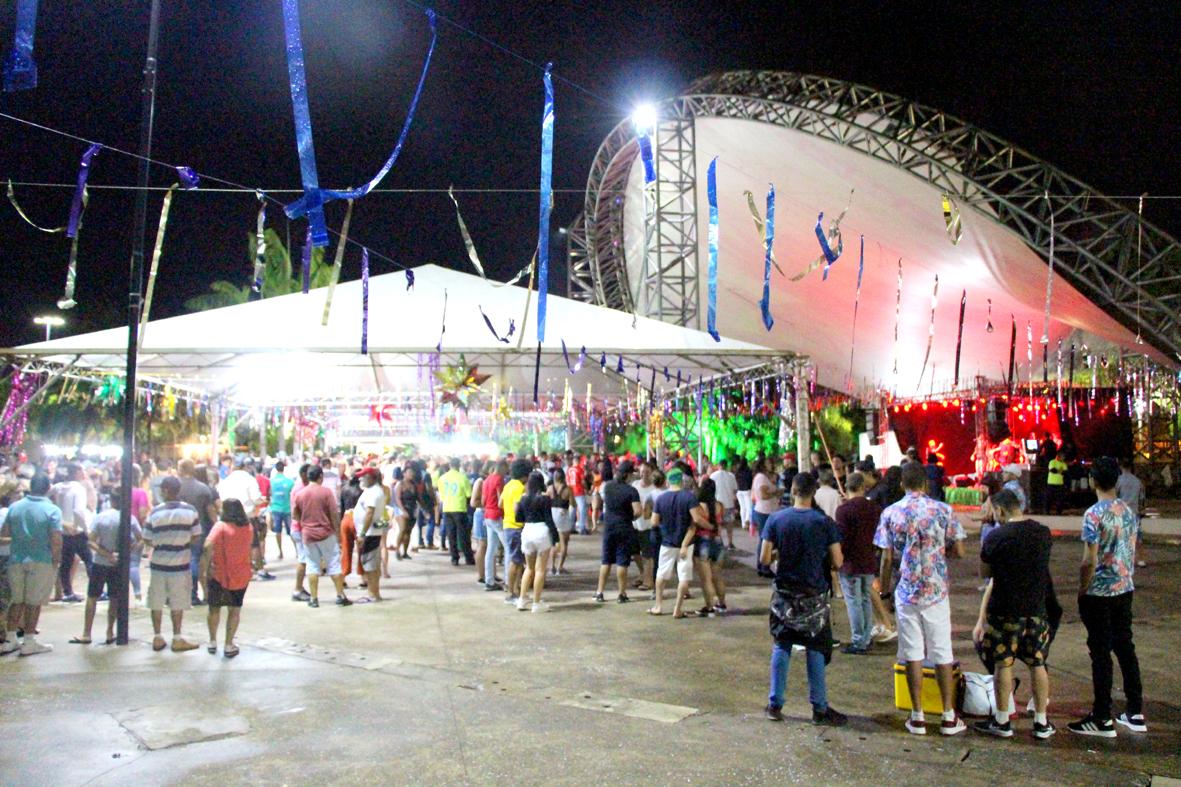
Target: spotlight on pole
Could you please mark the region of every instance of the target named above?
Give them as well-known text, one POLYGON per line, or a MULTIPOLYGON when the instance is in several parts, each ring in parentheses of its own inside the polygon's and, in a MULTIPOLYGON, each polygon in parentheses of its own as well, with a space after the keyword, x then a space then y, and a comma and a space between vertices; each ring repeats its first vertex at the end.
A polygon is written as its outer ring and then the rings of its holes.
POLYGON ((34 318, 33 322, 37 325, 44 326, 46 334, 45 338, 48 342, 51 338, 51 332, 54 327, 62 327, 65 323, 65 319, 58 315, 39 315, 34 318))
POLYGON ((657 109, 654 104, 644 103, 637 106, 632 113, 631 120, 635 129, 637 134, 646 135, 654 131, 659 119, 657 109))

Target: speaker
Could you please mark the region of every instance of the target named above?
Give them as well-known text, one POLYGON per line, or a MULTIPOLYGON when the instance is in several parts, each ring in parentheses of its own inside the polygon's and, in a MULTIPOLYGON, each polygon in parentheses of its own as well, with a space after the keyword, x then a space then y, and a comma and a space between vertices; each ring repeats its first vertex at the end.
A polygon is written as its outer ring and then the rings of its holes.
POLYGON ((1007 416, 1009 405, 1008 401, 995 396, 989 400, 986 407, 988 441, 996 444, 1012 435, 1007 423, 1007 416))

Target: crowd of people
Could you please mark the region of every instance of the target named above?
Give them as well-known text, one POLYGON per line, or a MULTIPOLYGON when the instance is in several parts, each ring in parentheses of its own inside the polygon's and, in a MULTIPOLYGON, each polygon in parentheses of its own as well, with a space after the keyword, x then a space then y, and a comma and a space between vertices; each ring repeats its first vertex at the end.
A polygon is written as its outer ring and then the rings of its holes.
MULTIPOLYGON (((128 593, 150 611, 153 649, 182 652, 202 647, 182 634, 185 612, 207 605, 208 652, 233 657, 243 601, 250 582, 273 580, 265 559, 271 539, 281 560, 289 543, 297 560, 291 600, 319 608, 321 576, 330 577, 337 606, 378 603, 392 563, 442 549, 455 567, 473 567, 477 583, 519 611, 546 612, 546 578, 565 574, 572 535, 602 538, 594 601, 627 604, 635 591, 649 594, 648 615, 665 616, 665 591, 671 589, 673 619, 727 615, 725 559, 739 527, 759 538, 755 569, 772 584, 770 629, 773 640, 766 717, 781 721, 791 652, 804 652, 813 724, 842 725, 847 718, 829 704, 824 672, 836 648, 851 657, 896 640, 912 709, 904 728, 917 736, 928 732, 922 704, 923 666, 933 666, 942 704, 939 733, 953 736, 967 729, 956 710, 947 560, 964 556, 965 527, 941 497, 941 476, 914 458, 880 472, 869 459, 857 463, 811 455, 811 471, 798 472, 792 457, 696 464, 685 456, 664 462, 631 456, 578 455, 570 451, 534 457, 468 458, 333 455, 260 467, 248 456, 223 457, 216 466, 142 458, 132 469, 130 588, 123 587, 115 467, 49 463, 21 466, 0 500, 0 654, 38 655, 53 649, 36 638, 40 608, 51 600, 83 604, 82 631, 71 643, 89 645, 98 603, 128 593), (832 637, 831 598, 843 598, 852 636, 843 646, 832 637), (151 572, 145 601, 139 576, 145 558, 151 572), (349 598, 348 577, 355 575, 364 594, 349 598), (85 598, 74 591, 81 572, 88 578, 85 598), (689 604, 696 579, 703 605, 689 604), (164 608, 170 612, 170 639, 163 635, 164 608)), ((1048 718, 1048 655, 1062 612, 1050 576, 1051 533, 1028 517, 1020 476, 1009 470, 984 507, 980 573, 985 582, 973 642, 995 680, 997 712, 974 727, 998 738, 1013 736, 1012 690, 1016 660, 1031 669, 1033 735, 1044 740, 1057 731, 1048 718)), ((1084 513, 1078 602, 1091 658, 1094 696, 1091 714, 1067 726, 1078 734, 1115 737, 1117 724, 1135 732, 1146 732, 1138 664, 1132 639, 1132 606, 1142 490, 1129 480, 1131 466, 1100 458, 1091 465, 1090 480, 1098 501, 1084 513), (1120 662, 1126 699, 1124 713, 1113 718, 1111 654, 1120 662)), ((116 604, 109 604, 104 642, 113 643, 116 604)))

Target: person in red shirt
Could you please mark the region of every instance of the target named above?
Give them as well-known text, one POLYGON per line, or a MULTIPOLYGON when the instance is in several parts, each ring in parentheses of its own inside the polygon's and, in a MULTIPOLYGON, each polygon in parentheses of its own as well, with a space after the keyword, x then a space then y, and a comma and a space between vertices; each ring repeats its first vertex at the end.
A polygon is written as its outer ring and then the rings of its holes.
POLYGON ((504 543, 503 532, 503 524, 504 512, 500 504, 500 500, 509 470, 508 462, 502 459, 496 465, 493 471, 485 477, 479 488, 483 510, 483 520, 486 536, 486 546, 483 559, 484 580, 486 592, 491 592, 503 589, 501 584, 497 582, 495 572, 496 560, 498 547, 504 543))
POLYGON ((586 490, 586 473, 582 457, 574 457, 571 464, 566 469, 566 481, 574 496, 577 512, 577 530, 582 535, 589 534, 588 523, 588 516, 586 490))
POLYGON ((220 520, 215 523, 205 541, 201 562, 201 574, 206 583, 208 608, 207 621, 209 633, 208 652, 216 655, 221 606, 228 607, 223 655, 227 658, 234 658, 240 652, 234 641, 239 622, 244 596, 253 575, 254 567, 261 564, 261 555, 258 537, 240 501, 228 498, 223 505, 220 520))

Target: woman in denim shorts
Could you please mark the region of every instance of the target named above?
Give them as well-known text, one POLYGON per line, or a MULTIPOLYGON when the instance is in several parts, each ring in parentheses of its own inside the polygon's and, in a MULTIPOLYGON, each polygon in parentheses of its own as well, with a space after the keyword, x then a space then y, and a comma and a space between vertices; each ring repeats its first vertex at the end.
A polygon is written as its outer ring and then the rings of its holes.
POLYGON ((698 506, 693 519, 697 527, 698 538, 695 550, 696 571, 700 572, 706 604, 698 613, 702 617, 726 613, 725 586, 721 577, 720 566, 725 550, 720 533, 720 527, 724 514, 723 506, 716 500, 716 484, 711 478, 705 478, 698 488, 698 506))

